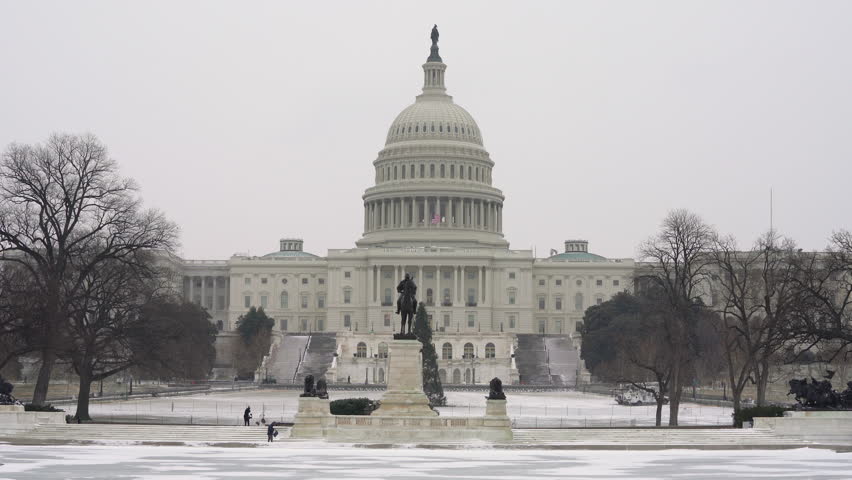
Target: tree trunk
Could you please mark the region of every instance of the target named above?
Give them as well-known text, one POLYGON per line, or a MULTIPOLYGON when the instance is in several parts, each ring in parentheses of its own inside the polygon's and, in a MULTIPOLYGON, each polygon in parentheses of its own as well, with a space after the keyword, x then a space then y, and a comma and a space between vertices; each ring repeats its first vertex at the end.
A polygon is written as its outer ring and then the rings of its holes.
POLYGON ((76 415, 79 420, 91 420, 89 413, 89 404, 92 379, 92 374, 91 369, 85 365, 80 368, 79 381, 79 390, 76 415))
POLYGON ((669 420, 669 426, 678 426, 678 417, 679 405, 682 392, 682 383, 681 374, 682 368, 679 362, 676 362, 672 369, 670 396, 669 411, 670 409, 669 420))
POLYGON ((731 388, 731 392, 733 408, 735 412, 741 409, 741 399, 743 388, 741 387, 738 388, 732 384, 731 388))
POLYGON ((56 360, 56 355, 49 347, 42 351, 42 361, 36 383, 33 393, 32 404, 40 406, 45 404, 47 397, 51 373, 56 360))
POLYGON ((760 362, 756 369, 757 377, 757 393, 756 406, 762 406, 766 405, 766 394, 769 376, 769 361, 765 359, 760 362))
POLYGON ((662 419, 662 412, 664 403, 665 395, 660 394, 656 401, 655 425, 660 428, 662 419))

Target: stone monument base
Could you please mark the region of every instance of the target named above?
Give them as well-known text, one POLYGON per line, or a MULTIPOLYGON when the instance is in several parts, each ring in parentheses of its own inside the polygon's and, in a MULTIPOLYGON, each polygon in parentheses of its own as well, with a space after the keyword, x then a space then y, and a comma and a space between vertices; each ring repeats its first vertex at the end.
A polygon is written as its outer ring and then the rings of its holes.
POLYGON ((294 420, 294 425, 291 431, 291 437, 296 438, 324 438, 331 417, 330 410, 330 400, 316 397, 299 397, 298 410, 294 420))
POLYGON ((65 412, 26 412, 23 405, 0 405, 0 434, 11 434, 31 430, 42 424, 65 424, 65 412))
POLYGON ((754 417, 754 428, 761 428, 770 429, 777 435, 821 443, 833 444, 835 443, 852 444, 852 410, 818 411, 785 411, 783 417, 754 417))

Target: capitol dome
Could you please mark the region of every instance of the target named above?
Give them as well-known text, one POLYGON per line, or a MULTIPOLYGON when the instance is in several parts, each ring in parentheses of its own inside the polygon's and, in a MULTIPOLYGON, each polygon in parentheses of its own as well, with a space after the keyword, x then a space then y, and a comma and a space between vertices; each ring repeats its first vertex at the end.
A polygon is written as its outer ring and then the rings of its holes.
POLYGON ((438 54, 437 31, 433 30, 431 54, 423 66, 423 92, 396 117, 388 130, 386 142, 373 164, 375 168, 375 185, 367 189, 364 195, 364 234, 356 244, 360 247, 388 246, 509 247, 502 232, 503 193, 492 185, 492 171, 494 164, 484 146, 480 129, 469 112, 454 103, 453 98, 446 93, 445 76, 447 66, 438 54))

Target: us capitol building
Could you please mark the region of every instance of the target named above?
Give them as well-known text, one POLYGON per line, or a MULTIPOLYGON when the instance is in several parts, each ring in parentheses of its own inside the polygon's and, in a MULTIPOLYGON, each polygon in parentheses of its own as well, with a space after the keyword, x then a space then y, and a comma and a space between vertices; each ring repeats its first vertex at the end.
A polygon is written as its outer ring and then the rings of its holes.
POLYGON ((504 234, 503 207, 506 197, 492 182, 494 163, 484 145, 483 135, 473 117, 447 94, 445 79, 447 67, 438 53, 437 30, 433 30, 431 53, 423 67, 423 92, 395 118, 388 129, 386 143, 373 162, 376 183, 365 190, 363 232, 353 248, 332 249, 323 257, 306 252, 300 238, 281 238, 277 251, 261 256, 236 255, 227 260, 183 260, 180 264, 186 298, 207 308, 221 333, 217 342, 217 373, 231 375, 236 322, 251 306, 260 307, 275 320, 273 346, 261 369, 282 384, 309 373, 324 375, 332 383, 384 383, 387 366, 387 342, 399 327, 399 315, 395 315, 396 287, 406 272, 418 283, 417 299, 427 306, 443 381, 449 384, 486 384, 494 375, 510 383, 541 384, 574 383, 584 370, 578 363, 578 327, 586 308, 630 287, 635 262, 631 259, 608 259, 590 252, 586 240, 565 240, 564 252, 537 259, 531 250, 511 250, 504 234))

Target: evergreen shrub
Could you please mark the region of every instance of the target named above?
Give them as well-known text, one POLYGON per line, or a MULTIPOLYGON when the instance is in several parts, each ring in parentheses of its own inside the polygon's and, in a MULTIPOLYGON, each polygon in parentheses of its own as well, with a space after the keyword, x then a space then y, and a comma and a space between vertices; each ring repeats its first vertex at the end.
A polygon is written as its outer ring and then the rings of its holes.
POLYGON ((379 401, 366 398, 348 398, 344 399, 341 399, 330 402, 330 413, 334 415, 369 415, 380 406, 380 402, 379 401))
POLYGON ((791 410, 790 408, 770 405, 768 406, 758 406, 739 409, 733 414, 734 420, 734 426, 738 428, 742 428, 744 422, 751 422, 756 417, 782 417, 784 412, 791 410))

